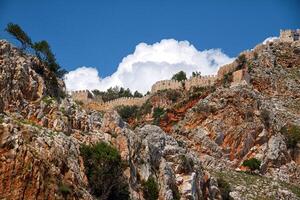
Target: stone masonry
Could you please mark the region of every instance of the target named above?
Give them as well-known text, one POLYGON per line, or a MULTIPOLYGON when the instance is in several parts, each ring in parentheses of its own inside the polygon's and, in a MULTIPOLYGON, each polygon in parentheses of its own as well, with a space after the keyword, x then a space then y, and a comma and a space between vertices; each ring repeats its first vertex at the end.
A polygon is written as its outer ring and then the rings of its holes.
MULTIPOLYGON (((159 81, 152 85, 151 90, 151 95, 161 90, 171 89, 175 90, 178 89, 182 89, 189 90, 193 87, 204 87, 214 85, 217 80, 221 80, 225 74, 232 73, 233 79, 231 86, 232 87, 239 85, 244 85, 250 83, 250 77, 246 69, 237 70, 238 62, 234 61, 219 68, 217 75, 205 76, 193 77, 183 82, 181 82, 174 80, 163 80, 159 81)), ((87 90, 83 90, 79 91, 72 92, 72 98, 82 102, 89 105, 90 108, 96 108, 102 110, 108 110, 121 105, 131 106, 135 105, 140 106, 147 101, 150 95, 145 96, 141 98, 125 97, 106 102, 104 102, 100 99, 95 99, 92 93, 87 90)), ((295 30, 280 30, 280 38, 274 41, 288 42, 300 41, 300 29, 295 30)), ((249 59, 254 56, 252 51, 245 51, 241 53, 245 55, 246 59, 249 59)), ((254 49, 263 48, 264 44, 258 44, 254 49)))
POLYGON ((286 42, 291 42, 300 40, 300 29, 296 29, 298 30, 280 30, 280 40, 286 42))

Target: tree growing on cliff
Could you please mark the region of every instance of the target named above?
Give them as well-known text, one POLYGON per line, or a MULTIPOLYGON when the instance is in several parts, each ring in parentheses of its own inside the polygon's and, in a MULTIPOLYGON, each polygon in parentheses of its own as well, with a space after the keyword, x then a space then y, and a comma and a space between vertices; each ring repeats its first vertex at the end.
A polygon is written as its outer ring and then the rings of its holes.
POLYGON ((25 48, 30 47, 32 46, 32 42, 30 37, 25 33, 19 25, 11 23, 8 23, 6 28, 5 29, 6 33, 7 32, 20 42, 22 46, 22 49, 27 49, 25 48))
POLYGON ((104 142, 100 142, 92 146, 83 145, 80 149, 81 155, 83 157, 85 169, 85 173, 88 179, 89 185, 92 192, 97 198, 102 199, 129 199, 128 186, 123 176, 123 166, 120 154, 115 148, 104 142))
POLYGON ((177 73, 172 76, 172 80, 176 80, 180 82, 181 81, 183 81, 187 79, 186 74, 184 71, 181 71, 177 73))
POLYGON ((50 71, 54 72, 58 77, 62 77, 65 73, 66 71, 62 69, 61 68, 57 62, 55 56, 52 51, 50 46, 48 42, 44 40, 37 42, 35 42, 32 46, 32 47, 35 51, 36 56, 41 60, 46 63, 50 71))
POLYGON ((50 71, 54 72, 56 76, 60 77, 61 78, 66 72, 66 70, 62 69, 61 68, 59 64, 57 62, 55 56, 52 51, 48 42, 44 40, 37 42, 33 43, 31 39, 22 29, 19 25, 11 23, 10 22, 7 26, 5 30, 7 32, 20 42, 23 50, 30 48, 34 50, 36 56, 42 61, 46 64, 50 71))

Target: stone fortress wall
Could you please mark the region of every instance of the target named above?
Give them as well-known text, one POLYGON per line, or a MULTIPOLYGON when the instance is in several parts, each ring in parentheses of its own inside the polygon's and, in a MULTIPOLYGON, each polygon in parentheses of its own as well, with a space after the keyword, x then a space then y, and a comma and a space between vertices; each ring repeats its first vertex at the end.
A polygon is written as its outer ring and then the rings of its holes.
POLYGON ((291 42, 300 40, 300 29, 295 29, 297 30, 280 30, 280 40, 284 42, 291 42))
POLYGON ((152 95, 154 93, 155 93, 160 90, 170 89, 174 89, 173 90, 182 88, 182 83, 176 80, 163 80, 159 81, 152 85, 151 90, 152 95))
POLYGON ((72 98, 77 101, 82 101, 80 102, 87 103, 93 101, 93 94, 88 90, 79 90, 77 91, 73 91, 71 94, 72 98))
MULTIPOLYGON (((191 78, 183 82, 181 82, 174 80, 163 80, 159 81, 152 85, 151 94, 143 97, 142 98, 126 97, 119 98, 108 102, 104 102, 100 99, 95 99, 92 93, 91 94, 88 90, 84 90, 72 92, 72 98, 75 100, 81 101, 85 104, 88 104, 88 107, 97 110, 108 110, 118 106, 134 106, 132 105, 140 106, 147 101, 148 98, 153 94, 161 90, 172 89, 184 89, 188 91, 193 87, 204 87, 214 85, 217 80, 223 79, 224 75, 232 72, 233 80, 230 87, 234 87, 238 85, 249 84, 250 80, 250 77, 246 69, 237 70, 238 62, 235 60, 234 62, 225 65, 219 68, 217 75, 201 76, 191 78)), ((300 29, 295 30, 280 30, 280 37, 276 41, 288 42, 299 41, 300 29)), ((246 59, 251 59, 255 54, 251 51, 245 51, 240 54, 245 55, 246 59)), ((259 44, 254 48, 257 49, 264 46, 263 44, 259 44)))

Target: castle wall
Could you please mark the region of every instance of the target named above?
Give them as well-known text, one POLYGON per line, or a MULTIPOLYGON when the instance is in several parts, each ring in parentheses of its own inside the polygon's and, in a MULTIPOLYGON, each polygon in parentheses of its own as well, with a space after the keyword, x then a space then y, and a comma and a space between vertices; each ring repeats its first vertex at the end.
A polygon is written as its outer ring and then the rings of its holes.
POLYGON ((151 89, 151 93, 155 93, 160 90, 171 89, 181 89, 182 87, 182 83, 178 81, 174 80, 161 80, 163 81, 159 81, 154 84, 151 89))
POLYGON ((74 100, 80 101, 84 103, 89 102, 93 100, 93 95, 87 90, 80 90, 78 91, 73 91, 71 94, 71 95, 74 100))
MULTIPOLYGON (((237 61, 232 62, 232 63, 222 66, 218 71, 216 76, 204 76, 194 77, 189 79, 184 82, 180 82, 175 80, 165 80, 159 81, 152 85, 151 92, 153 94, 160 90, 171 89, 183 89, 183 83, 186 90, 190 90, 193 87, 202 87, 214 85, 217 80, 223 79, 224 75, 233 72, 233 80, 231 86, 234 86, 242 84, 250 84, 250 77, 246 69, 237 70, 238 65, 237 61)), ((91 93, 86 90, 81 91, 76 91, 72 93, 72 97, 76 100, 78 100, 88 104, 91 107, 97 110, 105 110, 113 108, 119 106, 123 105, 128 106, 134 106, 132 105, 140 106, 145 103, 149 96, 145 96, 141 98, 125 97, 113 100, 105 103, 100 99, 95 99, 91 93)), ((280 41, 292 42, 300 40, 300 29, 295 30, 280 30, 280 41)), ((246 59, 250 59, 254 57, 253 51, 245 51, 241 53, 245 55, 246 59)), ((265 45, 261 44, 255 47, 255 51, 265 48, 265 45)))
POLYGON ((87 107, 92 109, 99 110, 103 111, 112 109, 113 108, 120 106, 142 106, 147 100, 150 96, 148 95, 140 98, 134 97, 123 97, 106 102, 91 102, 87 104, 87 107))
POLYGON ((233 62, 229 64, 223 65, 225 66, 220 67, 217 73, 217 77, 218 79, 222 79, 223 78, 225 74, 232 72, 236 70, 237 66, 238 65, 236 61, 233 62))
POLYGON ((186 90, 190 90, 193 87, 202 87, 214 85, 215 81, 217 80, 217 76, 211 75, 207 76, 205 76, 193 77, 186 81, 185 82, 185 88, 186 90))
POLYGON ((248 69, 243 69, 233 72, 233 80, 231 84, 231 88, 232 87, 239 85, 245 85, 250 83, 250 76, 247 70, 248 69))
POLYGON ((280 30, 280 40, 284 42, 291 42, 300 40, 300 29, 296 29, 298 30, 280 30))

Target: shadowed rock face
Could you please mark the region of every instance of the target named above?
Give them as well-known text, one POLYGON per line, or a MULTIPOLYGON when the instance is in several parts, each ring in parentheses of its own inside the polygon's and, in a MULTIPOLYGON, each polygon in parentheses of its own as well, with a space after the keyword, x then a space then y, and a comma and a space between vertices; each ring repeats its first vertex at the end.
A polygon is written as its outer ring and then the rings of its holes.
POLYGON ((245 67, 251 77, 249 85, 237 85, 231 88, 223 86, 223 80, 218 80, 214 88, 205 88, 198 94, 178 91, 175 98, 167 99, 173 93, 162 92, 149 98, 149 102, 154 107, 167 107, 166 115, 158 121, 160 126, 150 125, 153 113, 147 113, 139 120, 135 120, 135 129, 121 119, 116 111, 110 111, 105 114, 83 108, 68 97, 58 99, 54 94, 54 90, 64 91, 64 86, 59 81, 58 88, 52 88, 45 76, 49 73, 46 67, 35 58, 21 52, 4 41, 0 41, 0 176, 0 199, 96 199, 91 193, 79 148, 83 144, 92 145, 102 141, 110 143, 118 150, 125 164, 124 175, 127 179, 131 199, 143 199, 144 183, 152 176, 159 186, 159 199, 221 199, 224 194, 224 185, 220 179, 227 181, 231 188, 230 196, 236 199, 254 199, 258 197, 265 199, 298 199, 296 184, 300 184, 299 148, 292 151, 287 144, 286 137, 280 130, 287 124, 300 125, 299 100, 300 89, 299 58, 299 43, 286 44, 280 42, 266 45, 247 54, 248 61, 245 67), (262 161, 260 176, 238 172, 234 169, 244 170, 240 163, 252 156, 262 161), (259 56, 254 56, 255 51, 259 56))

